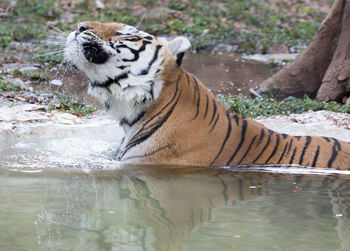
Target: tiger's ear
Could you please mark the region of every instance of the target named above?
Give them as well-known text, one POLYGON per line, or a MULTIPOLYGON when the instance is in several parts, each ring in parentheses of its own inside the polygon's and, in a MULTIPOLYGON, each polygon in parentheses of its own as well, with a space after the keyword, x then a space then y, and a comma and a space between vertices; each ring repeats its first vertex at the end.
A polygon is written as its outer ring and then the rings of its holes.
POLYGON ((185 51, 189 50, 191 47, 191 45, 188 39, 184 37, 180 36, 179 36, 168 42, 168 48, 169 50, 176 59, 176 63, 178 66, 181 65, 183 57, 184 57, 185 51))

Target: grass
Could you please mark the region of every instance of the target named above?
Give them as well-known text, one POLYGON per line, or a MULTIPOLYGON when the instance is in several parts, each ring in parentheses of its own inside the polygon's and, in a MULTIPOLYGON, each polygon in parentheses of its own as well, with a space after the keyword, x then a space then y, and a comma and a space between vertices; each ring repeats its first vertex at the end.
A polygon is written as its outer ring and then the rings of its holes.
MULTIPOLYGON (((87 105, 85 99, 74 95, 68 95, 61 93, 57 92, 52 95, 52 99, 47 106, 47 113, 55 110, 66 113, 70 113, 80 117, 88 115, 99 110, 95 106, 87 105)), ((0 91, 11 92, 18 92, 23 91, 20 84, 11 82, 12 81, 7 80, 4 74, 0 74, 0 91)), ((46 78, 45 74, 41 72, 31 71, 26 71, 22 72, 16 69, 14 73, 17 77, 19 75, 23 77, 28 77, 33 80, 34 79, 39 79, 46 78)), ((39 91, 40 92, 36 92, 36 96, 39 96, 43 93, 39 91)), ((25 95, 27 93, 22 93, 25 95)))
POLYGON ((16 0, 16 6, 11 8, 10 1, 6 1, 0 2, 0 8, 6 9, 10 9, 9 15, 1 18, 0 27, 0 47, 7 47, 11 41, 20 41, 18 42, 39 38, 47 32, 44 28, 45 28, 48 21, 56 19, 60 17, 60 12, 56 9, 54 0, 44 0, 46 1, 34 0, 29 1, 27 0, 16 0))
POLYGON ((1 91, 12 92, 17 92, 21 90, 20 84, 11 82, 5 78, 3 74, 0 74, 0 89, 1 91))
POLYGON ((39 52, 38 55, 31 57, 27 58, 29 59, 29 61, 36 63, 48 63, 51 65, 57 64, 62 62, 64 58, 62 54, 50 54, 39 52))
POLYGON ((249 97, 244 97, 240 95, 236 96, 232 95, 227 96, 223 95, 218 95, 219 100, 232 112, 243 115, 247 117, 255 118, 261 116, 267 117, 279 115, 300 114, 305 112, 309 112, 323 110, 346 113, 350 113, 350 105, 343 105, 335 102, 331 102, 317 101, 310 98, 306 96, 302 99, 297 98, 293 97, 289 97, 283 100, 279 100, 275 97, 271 95, 264 96, 262 100, 257 99, 249 97))
POLYGON ((43 71, 36 71, 32 70, 28 71, 20 71, 19 69, 15 69, 13 73, 15 75, 13 76, 22 77, 28 80, 39 81, 46 81, 50 80, 50 78, 49 74, 43 71))
MULTIPOLYGON (((256 1, 252 0, 230 0, 213 2, 208 0, 169 1, 149 0, 126 0, 116 6, 113 0, 104 1, 106 8, 98 11, 93 1, 85 0, 78 1, 67 9, 59 10, 59 0, 49 0, 44 1, 34 0, 30 1, 24 0, 17 0, 17 5, 11 9, 9 1, 0 2, 0 8, 9 9, 9 16, 0 18, 0 47, 7 47, 11 41, 22 41, 41 38, 46 35, 50 30, 49 22, 64 31, 70 31, 75 28, 76 23, 86 20, 107 21, 115 21, 135 25, 141 20, 142 14, 146 14, 145 19, 142 23, 141 29, 156 35, 165 35, 169 36, 184 35, 190 39, 194 49, 203 49, 220 43, 237 44, 242 52, 250 53, 258 51, 266 53, 271 46, 283 44, 289 47, 301 47, 310 42, 325 14, 316 8, 311 8, 297 1, 292 5, 295 10, 293 16, 286 17, 290 8, 282 5, 272 5, 269 0, 256 1), (62 12, 71 12, 72 19, 68 21, 62 18, 62 12)), ((37 60, 61 62, 62 58, 57 57, 52 58, 43 56, 37 60)))
MULTIPOLYGON (((281 1, 274 5, 271 0, 227 0, 223 1, 195 0, 170 1, 150 0, 131 0, 121 1, 117 6, 113 0, 105 0, 106 9, 96 9, 94 1, 82 0, 72 2, 70 7, 63 7, 58 0, 16 0, 16 7, 11 7, 11 0, 2 0, 0 4, 1 10, 8 10, 8 15, 0 15, 0 50, 17 53, 10 45, 13 40, 19 42, 45 39, 53 26, 65 32, 72 31, 77 23, 86 20, 105 21, 113 21, 136 25, 141 21, 142 15, 146 14, 140 28, 154 35, 165 35, 169 37, 180 35, 187 36, 191 41, 193 49, 207 49, 220 43, 238 45, 240 51, 245 53, 266 52, 275 45, 285 45, 291 50, 295 47, 297 51, 310 42, 325 14, 316 8, 311 8, 302 1, 297 0, 290 6, 285 6, 286 1, 281 1), (65 19, 67 12, 71 18, 65 19)), ((266 97, 262 100, 234 96, 224 97, 219 98, 233 111, 249 117, 281 115, 287 115, 291 113, 301 113, 311 110, 315 111, 323 109, 350 113, 350 107, 334 103, 318 102, 306 97, 302 99, 290 98, 280 101, 271 96, 266 97)), ((47 110, 58 110, 82 116, 94 112, 97 108, 86 106, 84 101, 76 97, 58 94, 58 103, 50 106, 47 110)), ((27 61, 53 66, 62 62, 63 58, 61 54, 51 54, 40 53, 44 48, 35 49, 31 48, 27 51, 27 61)), ((47 73, 39 71, 22 72, 18 70, 13 74, 28 80, 39 81, 46 81, 50 79, 47 73)), ((20 86, 10 82, 0 75, 0 90, 7 91, 20 91, 20 86)), ((331 5, 331 0, 317 0, 324 5, 331 5)))
POLYGON ((74 95, 68 95, 60 93, 57 93, 57 101, 53 104, 48 107, 47 110, 49 112, 56 110, 66 113, 70 113, 72 114, 80 117, 85 116, 97 111, 99 109, 95 107, 87 105, 84 99, 78 97, 74 95))

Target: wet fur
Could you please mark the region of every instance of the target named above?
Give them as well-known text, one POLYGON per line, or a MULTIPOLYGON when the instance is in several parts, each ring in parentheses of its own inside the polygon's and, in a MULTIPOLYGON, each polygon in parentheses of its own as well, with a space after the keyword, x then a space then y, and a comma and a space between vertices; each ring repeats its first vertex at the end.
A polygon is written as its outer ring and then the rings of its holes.
POLYGON ((196 77, 184 70, 181 64, 184 53, 189 47, 188 40, 180 37, 170 41, 152 36, 133 27, 115 23, 104 24, 95 22, 84 22, 89 29, 76 36, 74 32, 68 37, 65 55, 67 60, 86 73, 90 80, 89 92, 100 100, 125 130, 125 138, 116 153, 116 158, 126 162, 208 166, 264 164, 285 164, 325 168, 350 169, 350 144, 333 138, 304 136, 300 137, 277 133, 250 119, 236 114, 229 113, 215 97, 196 77))

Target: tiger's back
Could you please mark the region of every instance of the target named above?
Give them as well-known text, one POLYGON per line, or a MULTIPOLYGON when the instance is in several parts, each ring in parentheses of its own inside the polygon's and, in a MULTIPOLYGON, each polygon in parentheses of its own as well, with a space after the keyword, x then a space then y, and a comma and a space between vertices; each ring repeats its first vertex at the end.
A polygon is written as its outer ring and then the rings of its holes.
POLYGON ((167 41, 137 30, 135 27, 114 23, 105 24, 94 22, 84 22, 67 38, 66 58, 87 74, 90 80, 90 93, 99 99, 120 123, 125 132, 125 137, 116 153, 116 159, 127 162, 173 164, 178 165, 217 166, 282 164, 341 169, 350 169, 350 143, 326 137, 292 136, 275 132, 252 120, 239 115, 230 113, 198 79, 184 70, 181 64, 184 53, 190 46, 188 40, 182 37, 167 41))
MULTIPOLYGON (((169 111, 173 113, 168 122, 168 126, 164 126, 155 137, 158 148, 145 156, 143 160, 152 163, 161 161, 167 164, 183 164, 207 166, 264 165, 268 164, 283 165, 298 165, 302 166, 331 168, 348 170, 350 166, 350 143, 327 137, 309 136, 293 136, 276 132, 249 118, 228 112, 225 108, 207 88, 194 76, 182 69, 172 71, 172 77, 165 76, 169 81, 168 87, 173 101, 163 112, 169 111), (163 140, 162 134, 171 135, 163 140)), ((154 109, 157 113, 166 106, 160 104, 155 106, 162 109, 154 109)), ((164 91, 164 97, 169 96, 164 91)))

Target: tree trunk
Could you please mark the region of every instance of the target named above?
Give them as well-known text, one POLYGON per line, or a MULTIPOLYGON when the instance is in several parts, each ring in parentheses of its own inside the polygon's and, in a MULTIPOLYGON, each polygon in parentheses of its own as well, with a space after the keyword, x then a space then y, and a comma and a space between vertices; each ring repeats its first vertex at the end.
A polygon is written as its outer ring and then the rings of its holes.
POLYGON ((282 96, 302 96, 306 94, 312 97, 317 97, 318 100, 333 101, 341 101, 346 100, 350 93, 350 0, 336 0, 327 16, 321 24, 319 30, 303 53, 292 63, 286 66, 273 76, 263 82, 260 86, 261 92, 266 92, 271 90, 275 93, 282 96))

